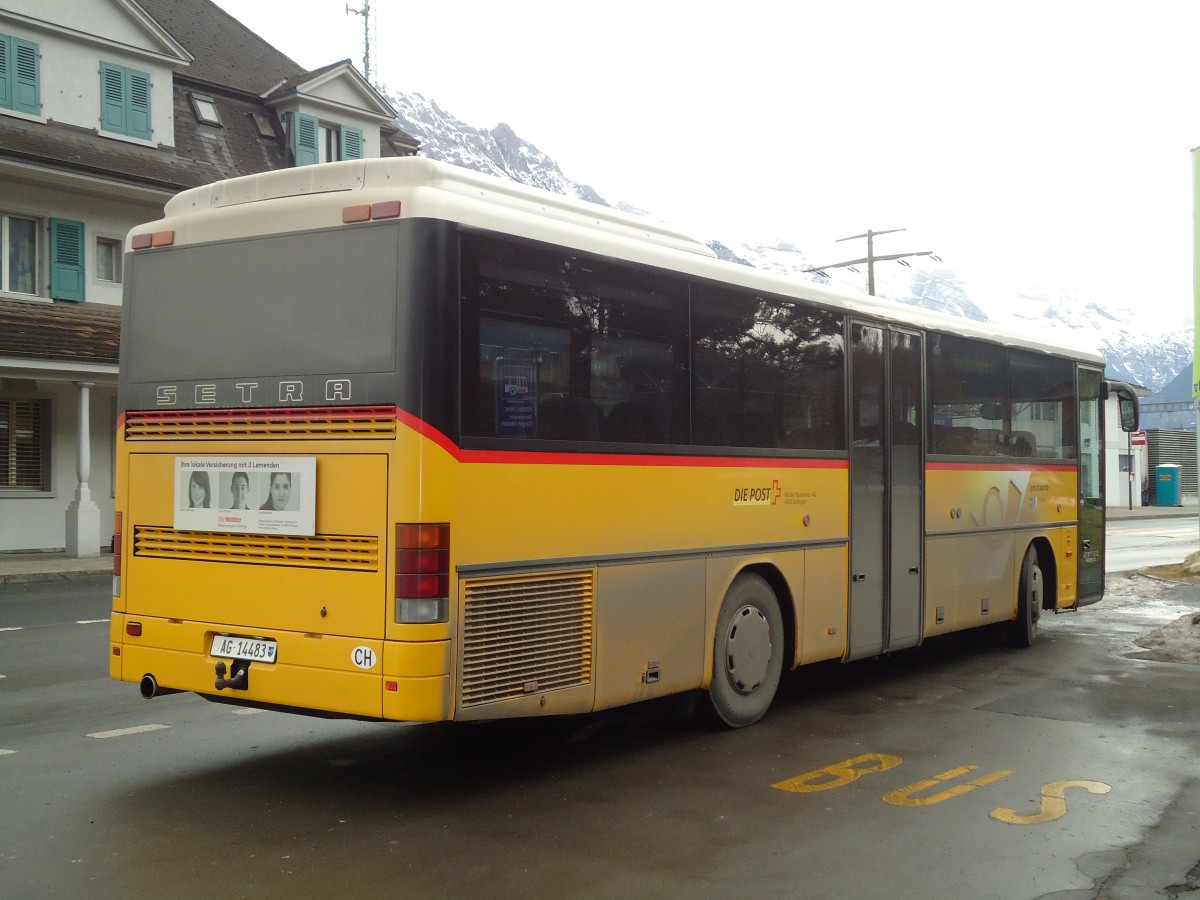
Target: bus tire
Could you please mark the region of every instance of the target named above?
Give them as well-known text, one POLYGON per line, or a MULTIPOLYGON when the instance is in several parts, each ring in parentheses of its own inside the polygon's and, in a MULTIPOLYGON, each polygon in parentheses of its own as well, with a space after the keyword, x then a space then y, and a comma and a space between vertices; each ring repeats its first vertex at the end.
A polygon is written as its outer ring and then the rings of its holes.
POLYGON ((722 603, 718 616, 715 636, 712 678, 705 705, 707 717, 713 724, 729 728, 740 728, 754 723, 764 715, 773 700, 781 678, 784 650, 784 626, 776 595, 765 579, 755 573, 743 572, 733 581, 722 603))
POLYGON ((1044 598, 1044 587, 1043 576, 1036 549, 1031 544, 1027 549, 1022 565, 1018 590, 1017 618, 1009 624, 1009 641, 1013 646, 1025 648, 1030 647, 1035 641, 1044 598))

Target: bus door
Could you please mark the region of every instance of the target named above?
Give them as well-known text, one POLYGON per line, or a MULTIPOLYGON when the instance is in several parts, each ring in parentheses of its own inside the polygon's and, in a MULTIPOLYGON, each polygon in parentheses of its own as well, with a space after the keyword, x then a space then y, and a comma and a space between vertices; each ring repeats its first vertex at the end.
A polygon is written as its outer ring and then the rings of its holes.
POLYGON ((923 535, 923 448, 925 429, 923 390, 923 337, 918 333, 855 322, 852 326, 851 389, 850 605, 847 661, 917 645, 921 638, 923 535))
POLYGON ((1079 451, 1079 544, 1077 586, 1077 596, 1080 603, 1094 602, 1102 597, 1104 582, 1103 566, 1105 535, 1105 509, 1104 488, 1105 476, 1102 453, 1104 429, 1103 424, 1104 405, 1102 400, 1103 376, 1101 371, 1079 368, 1078 376, 1080 446, 1079 451))

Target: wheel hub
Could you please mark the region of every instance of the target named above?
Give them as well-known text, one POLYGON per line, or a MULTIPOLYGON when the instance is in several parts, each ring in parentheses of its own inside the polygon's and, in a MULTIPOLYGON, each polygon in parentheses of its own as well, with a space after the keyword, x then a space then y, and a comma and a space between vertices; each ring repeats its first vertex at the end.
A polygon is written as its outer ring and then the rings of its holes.
POLYGON ((755 607, 747 605, 739 609, 732 618, 725 644, 726 673, 732 686, 741 694, 749 694, 756 690, 766 677, 771 656, 770 626, 762 612, 755 607))

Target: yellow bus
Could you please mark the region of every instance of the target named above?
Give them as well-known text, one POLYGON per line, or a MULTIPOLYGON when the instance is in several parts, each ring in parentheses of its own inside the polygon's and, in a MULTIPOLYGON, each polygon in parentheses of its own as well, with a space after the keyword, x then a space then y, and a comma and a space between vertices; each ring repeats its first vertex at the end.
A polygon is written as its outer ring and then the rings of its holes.
POLYGON ((378 720, 435 721, 582 713, 694 690, 718 725, 747 726, 765 714, 784 671, 819 660, 856 660, 916 646, 935 635, 998 623, 1019 646, 1033 642, 1040 615, 1098 600, 1103 588, 1103 399, 1115 389, 1131 407, 1129 389, 1104 382, 1103 359, 963 321, 722 261, 704 244, 644 219, 417 158, 341 162, 239 178, 178 194, 160 219, 128 235, 120 377, 111 674, 149 696, 180 690, 239 705, 378 720))

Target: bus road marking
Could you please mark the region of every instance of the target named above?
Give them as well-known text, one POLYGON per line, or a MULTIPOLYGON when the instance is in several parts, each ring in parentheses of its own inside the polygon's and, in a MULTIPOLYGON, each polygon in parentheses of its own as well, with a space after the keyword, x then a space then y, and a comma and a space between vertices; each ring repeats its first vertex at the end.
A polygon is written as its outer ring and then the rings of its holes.
POLYGON ((92 733, 86 736, 98 739, 104 739, 154 731, 168 728, 171 726, 160 724, 149 724, 144 725, 102 732, 92 733))
POLYGON ((1000 770, 924 798, 913 798, 911 795, 980 768, 974 765, 968 765, 943 772, 930 779, 917 782, 899 790, 891 792, 883 796, 883 801, 895 806, 925 806, 937 804, 969 792, 979 787, 985 786, 1013 774, 1012 770, 1000 770))
MULTIPOLYGON (((864 776, 880 773, 901 765, 904 761, 901 757, 888 754, 869 753, 838 762, 773 784, 772 788, 793 793, 814 793, 844 787, 864 776)), ((944 772, 883 795, 882 801, 892 805, 906 807, 923 807, 938 804, 994 783, 1015 774, 1013 770, 998 770, 921 798, 912 796, 977 770, 978 765, 965 765, 944 772)), ((1109 784, 1085 780, 1069 780, 1044 784, 1040 790, 1040 811, 1032 815, 1019 815, 1011 808, 997 807, 988 814, 997 821, 1015 825, 1034 825, 1059 820, 1068 813, 1065 793, 1068 788, 1084 789, 1093 794, 1108 794, 1112 789, 1109 784)))
POLYGON ((865 775, 885 771, 899 765, 904 761, 895 755, 871 753, 852 758, 773 784, 772 788, 795 793, 808 793, 829 790, 846 785, 865 775))
POLYGON ((999 807, 991 811, 990 816, 997 821, 1017 825, 1033 825, 1054 821, 1066 815, 1067 811, 1065 792, 1067 788, 1082 788, 1093 794, 1106 795, 1112 790, 1110 785, 1093 781, 1076 780, 1048 783, 1040 789, 1041 807, 1039 813, 1028 816, 1018 815, 1013 809, 999 807))

